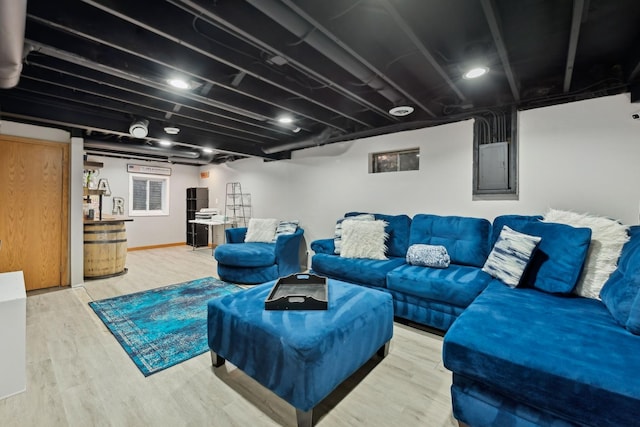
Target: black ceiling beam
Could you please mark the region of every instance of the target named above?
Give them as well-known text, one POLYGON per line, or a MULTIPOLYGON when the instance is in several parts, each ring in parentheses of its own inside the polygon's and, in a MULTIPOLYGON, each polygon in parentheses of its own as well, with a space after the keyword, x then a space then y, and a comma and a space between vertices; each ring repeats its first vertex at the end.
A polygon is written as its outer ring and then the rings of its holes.
MULTIPOLYGON (((241 128, 239 123, 217 117, 202 109, 196 109, 184 104, 178 104, 171 100, 163 99, 146 93, 108 84, 103 78, 102 81, 88 79, 85 68, 74 72, 43 66, 35 61, 30 61, 23 71, 23 77, 28 78, 33 78, 53 85, 66 87, 78 91, 121 102, 122 108, 126 110, 129 104, 149 109, 148 113, 157 112, 164 114, 171 112, 173 116, 183 118, 170 120, 171 124, 197 127, 205 125, 212 129, 221 129, 230 131, 243 139, 257 139, 261 142, 265 140, 280 140, 284 135, 267 132, 260 132, 256 129, 249 130, 245 128, 241 128), (55 80, 51 81, 51 72, 59 74, 55 80), (174 111, 176 105, 181 107, 178 112, 174 111)), ((143 118, 145 113, 139 113, 143 118)))
POLYGON ((568 47, 563 88, 563 92, 567 92, 570 90, 576 53, 584 10, 584 0, 573 0, 573 9, 571 21, 571 26, 568 47))
MULTIPOLYGON (((23 119, 28 119, 36 123, 52 124, 70 129, 78 128, 129 137, 128 132, 119 131, 119 129, 127 129, 131 123, 131 119, 126 113, 112 114, 107 110, 81 106, 74 106, 46 96, 29 94, 17 87, 9 91, 0 91, 0 101, 3 107, 3 112, 23 119)), ((227 138, 213 137, 208 133, 187 129, 181 137, 185 141, 199 141, 198 145, 180 142, 180 145, 196 148, 207 147, 219 151, 246 156, 258 157, 273 160, 279 160, 287 157, 287 153, 279 153, 282 155, 266 155, 257 145, 227 138)), ((150 131, 148 138, 158 140, 166 137, 163 133, 150 131)), ((162 123, 150 121, 149 129, 161 129, 162 123)))
MULTIPOLYGON (((250 107, 242 106, 244 110, 251 111, 261 104, 267 106, 272 112, 263 115, 273 122, 282 111, 295 111, 296 115, 305 117, 344 132, 347 130, 333 123, 335 113, 316 108, 313 112, 307 108, 293 107, 290 101, 283 98, 282 91, 274 87, 264 84, 256 86, 258 82, 253 78, 254 87, 248 88, 248 82, 243 82, 242 90, 235 88, 230 84, 236 69, 189 50, 181 48, 178 43, 169 42, 161 37, 147 31, 138 31, 130 24, 89 6, 81 12, 86 19, 69 21, 63 13, 53 18, 37 16, 32 13, 28 14, 29 23, 34 22, 88 41, 101 44, 102 53, 109 47, 126 55, 130 55, 149 62, 166 69, 167 78, 173 73, 178 73, 203 82, 210 82, 216 86, 215 97, 226 97, 230 105, 241 105, 250 100, 256 101, 250 107), (179 60, 180 65, 174 65, 179 60)), ((125 69, 132 66, 127 59, 123 57, 118 68, 125 69)), ((43 13, 54 13, 62 9, 56 5, 43 13)), ((106 61, 113 60, 114 54, 102 57, 106 61)), ((76 49, 78 43, 68 43, 76 49)))
POLYGON ((494 43, 502 63, 503 68, 509 84, 514 100, 520 102, 520 95, 518 85, 508 57, 508 53, 502 33, 502 28, 495 7, 494 0, 481 0, 481 4, 488 24, 491 32, 494 43))
MULTIPOLYGON (((80 82, 76 84, 66 81, 59 81, 52 83, 42 79, 23 74, 19 87, 28 92, 46 95, 61 101, 119 112, 125 112, 137 117, 141 117, 159 122, 163 121, 166 109, 156 108, 143 104, 144 97, 132 97, 125 101, 108 95, 98 93, 86 87, 80 82)), ((214 125, 206 127, 207 123, 194 120, 183 116, 180 120, 174 122, 183 130, 187 128, 199 130, 215 135, 219 135, 260 144, 273 140, 277 141, 277 138, 266 138, 262 139, 250 138, 245 134, 240 134, 236 132, 216 130, 214 125)), ((181 134, 172 138, 182 139, 181 134)), ((126 126, 123 130, 129 129, 126 126)))
POLYGON ((252 8, 248 10, 249 6, 243 2, 219 3, 215 5, 215 13, 211 11, 209 2, 201 0, 166 0, 171 3, 187 10, 234 36, 263 50, 286 60, 287 64, 310 78, 320 86, 328 88, 342 96, 354 100, 384 118, 386 123, 399 120, 388 113, 393 104, 376 92, 357 92, 346 87, 354 77, 336 64, 329 66, 328 61, 318 61, 308 64, 301 58, 318 56, 318 52, 314 49, 301 43, 296 43, 296 39, 291 37, 291 33, 280 27, 281 32, 273 31, 272 27, 257 35, 258 25, 254 26, 251 34, 243 28, 247 15, 256 11, 252 8))
POLYGON ((27 62, 64 74, 73 74, 97 83, 137 93, 143 93, 147 96, 167 101, 215 116, 220 124, 229 123, 229 127, 236 128, 231 123, 264 129, 276 133, 280 133, 288 136, 291 132, 276 126, 266 126, 264 120, 254 119, 237 112, 235 108, 193 93, 189 91, 172 90, 165 85, 138 75, 130 71, 125 72, 109 66, 92 61, 69 52, 64 51, 27 39, 26 43, 34 47, 36 52, 27 58, 27 62), (75 66, 81 67, 78 71, 75 66), (40 52, 44 55, 36 55, 40 52))
MULTIPOLYGON (((431 117, 435 117, 437 115, 429 109, 425 104, 420 101, 409 92, 404 90, 401 86, 397 84, 384 73, 360 55, 330 31, 315 20, 294 3, 288 0, 282 0, 288 7, 312 25, 314 29, 320 31, 329 40, 336 44, 338 48, 343 50, 370 71, 374 78, 368 80, 374 80, 379 79, 388 88, 376 89, 381 92, 392 90, 401 96, 400 98, 393 100, 394 106, 398 106, 398 104, 410 101, 419 107, 431 117)), ((336 61, 336 55, 339 55, 339 51, 333 52, 325 50, 323 53, 331 59, 336 61)), ((264 0, 256 0, 254 4, 264 5, 264 0)), ((371 82, 363 80, 364 83, 371 85, 371 82)))
POLYGON ((456 95, 460 101, 464 101, 467 99, 464 95, 448 75, 444 69, 435 58, 427 47, 419 38, 394 6, 389 0, 380 0, 380 1, 385 9, 392 17, 398 26, 417 48, 420 53, 429 63, 432 67, 442 78, 449 87, 456 95))
POLYGON ((290 79, 256 63, 265 61, 258 56, 252 57, 229 48, 222 44, 214 44, 204 36, 195 32, 192 28, 197 22, 192 21, 194 17, 180 9, 175 9, 168 13, 155 13, 151 15, 146 13, 140 13, 140 7, 134 2, 115 2, 111 0, 83 0, 84 2, 174 42, 178 42, 182 46, 239 70, 229 84, 234 87, 240 87, 240 82, 236 80, 236 75, 249 76, 288 92, 293 96, 305 101, 313 103, 366 127, 372 127, 372 123, 366 122, 356 117, 353 112, 361 109, 362 105, 347 99, 338 101, 335 92, 328 90, 314 90, 293 85, 290 79), (185 19, 182 15, 186 15, 190 19, 185 19), (182 22, 180 26, 176 24, 182 22), (189 31, 184 30, 189 27, 189 31))

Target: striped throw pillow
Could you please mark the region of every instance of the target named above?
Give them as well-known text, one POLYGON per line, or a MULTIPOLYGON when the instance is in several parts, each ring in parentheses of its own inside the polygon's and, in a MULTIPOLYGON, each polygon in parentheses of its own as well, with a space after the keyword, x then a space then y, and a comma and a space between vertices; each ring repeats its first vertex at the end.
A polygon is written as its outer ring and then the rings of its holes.
POLYGON ((518 285, 535 249, 540 242, 541 238, 537 236, 533 236, 515 231, 505 225, 502 229, 498 238, 482 269, 483 271, 500 280, 510 287, 514 288, 518 285))

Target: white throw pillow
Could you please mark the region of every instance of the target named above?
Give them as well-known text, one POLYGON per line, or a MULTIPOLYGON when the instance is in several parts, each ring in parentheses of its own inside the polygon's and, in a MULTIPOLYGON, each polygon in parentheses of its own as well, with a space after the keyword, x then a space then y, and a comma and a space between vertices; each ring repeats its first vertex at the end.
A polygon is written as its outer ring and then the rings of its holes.
POLYGON ((381 260, 386 260, 385 252, 386 248, 385 242, 388 236, 385 230, 386 222, 381 220, 367 221, 345 219, 342 223, 342 246, 340 256, 347 258, 361 258, 381 260))
POLYGON ((500 280, 510 287, 515 288, 519 283, 533 252, 542 238, 529 235, 513 230, 505 225, 502 229, 498 238, 482 269, 483 271, 500 280))
POLYGON ((374 221, 375 219, 374 214, 360 214, 339 219, 336 223, 335 229, 334 242, 334 254, 340 254, 341 250, 342 240, 342 222, 347 219, 351 220, 374 221))
POLYGON ((279 221, 276 219, 269 218, 265 219, 255 218, 250 218, 247 231, 245 238, 245 242, 259 242, 270 243, 273 241, 279 221))
POLYGON ((608 218, 560 210, 550 209, 544 216, 543 222, 561 223, 576 227, 590 228, 592 232, 591 241, 583 270, 574 292, 581 296, 600 300, 600 291, 611 274, 617 268, 617 262, 624 244, 629 240, 628 227, 608 218))

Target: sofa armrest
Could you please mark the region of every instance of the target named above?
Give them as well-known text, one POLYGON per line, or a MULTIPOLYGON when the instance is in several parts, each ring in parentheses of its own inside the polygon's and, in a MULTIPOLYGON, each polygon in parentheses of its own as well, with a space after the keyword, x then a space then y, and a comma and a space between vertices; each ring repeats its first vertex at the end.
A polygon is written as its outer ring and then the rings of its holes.
POLYGON ((277 237, 275 245, 275 255, 280 277, 300 272, 300 258, 299 260, 300 245, 304 232, 303 228, 298 228, 294 234, 281 235, 277 237))
POLYGON ((312 242, 310 246, 313 251, 318 254, 320 253, 327 254, 334 254, 335 250, 334 239, 320 239, 312 242))
POLYGON ((230 228, 225 230, 226 243, 243 243, 245 239, 247 228, 245 227, 238 228, 230 228))

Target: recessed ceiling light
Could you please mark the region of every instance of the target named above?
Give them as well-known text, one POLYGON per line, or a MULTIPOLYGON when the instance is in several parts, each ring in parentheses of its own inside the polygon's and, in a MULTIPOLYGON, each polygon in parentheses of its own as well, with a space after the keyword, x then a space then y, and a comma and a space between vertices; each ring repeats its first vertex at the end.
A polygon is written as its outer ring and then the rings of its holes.
POLYGON ((390 109, 389 112, 391 115, 399 117, 406 116, 414 112, 414 108, 410 106, 397 106, 390 109))
POLYGON ((172 144, 172 142, 168 140, 164 140, 164 139, 159 141, 159 144, 165 146, 171 146, 172 144))
POLYGON ((466 79, 472 79, 477 78, 484 75, 489 71, 489 67, 475 67, 463 74, 463 78, 466 79))
POLYGON ((174 79, 169 79, 167 80, 168 84, 176 88, 183 89, 189 89, 191 86, 188 82, 182 79, 178 79, 176 78, 174 79))
POLYGON ((204 148, 201 150, 205 153, 213 153, 214 151, 213 149, 209 148, 204 148))
POLYGON ((171 135, 175 135, 179 133, 180 132, 180 128, 171 126, 166 126, 168 127, 164 127, 165 134, 166 133, 171 135))
POLYGON ((279 123, 284 124, 288 124, 293 123, 293 118, 289 116, 282 116, 277 119, 279 123))

